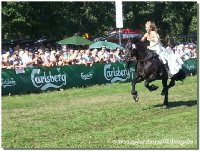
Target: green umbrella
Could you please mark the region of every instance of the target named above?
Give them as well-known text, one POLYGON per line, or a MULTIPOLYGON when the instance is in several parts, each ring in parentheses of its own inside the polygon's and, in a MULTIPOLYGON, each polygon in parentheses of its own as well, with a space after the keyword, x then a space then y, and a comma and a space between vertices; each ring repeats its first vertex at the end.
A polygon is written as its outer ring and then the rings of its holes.
POLYGON ((79 36, 74 36, 67 38, 57 42, 58 44, 65 45, 69 44, 74 45, 89 45, 93 43, 93 42, 89 40, 79 36))
POLYGON ((107 48, 108 49, 117 49, 115 48, 125 49, 119 45, 115 43, 104 41, 98 41, 94 43, 89 46, 89 49, 101 48, 103 46, 107 48))

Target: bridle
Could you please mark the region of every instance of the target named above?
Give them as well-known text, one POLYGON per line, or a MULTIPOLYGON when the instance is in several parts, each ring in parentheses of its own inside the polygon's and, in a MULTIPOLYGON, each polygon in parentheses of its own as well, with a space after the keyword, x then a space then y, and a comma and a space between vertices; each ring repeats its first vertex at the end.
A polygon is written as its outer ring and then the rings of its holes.
POLYGON ((125 49, 125 50, 129 52, 125 55, 129 57, 128 60, 128 62, 131 62, 136 60, 132 57, 131 58, 130 51, 131 50, 127 49, 128 46, 131 42, 130 38, 129 38, 126 44, 125 49))
MULTIPOLYGON (((158 57, 158 54, 154 53, 153 50, 149 50, 147 51, 152 51, 148 57, 144 59, 138 59, 137 55, 136 57, 136 61, 135 59, 132 59, 134 58, 130 56, 129 59, 129 61, 146 62, 150 60, 155 57, 158 57)), ((127 42, 125 49, 128 50, 129 55, 128 53, 129 56, 130 54, 130 50, 128 49, 127 48, 130 43, 131 43, 130 38, 129 39, 127 42)), ((132 44, 131 47, 132 51, 134 49, 136 49, 136 45, 134 44, 132 44)))

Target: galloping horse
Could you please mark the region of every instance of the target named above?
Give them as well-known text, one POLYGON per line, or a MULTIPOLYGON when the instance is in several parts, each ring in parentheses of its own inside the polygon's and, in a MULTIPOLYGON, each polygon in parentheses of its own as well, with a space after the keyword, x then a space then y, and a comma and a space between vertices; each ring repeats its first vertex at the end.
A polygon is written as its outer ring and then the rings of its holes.
POLYGON ((183 81, 182 80, 186 78, 186 76, 185 72, 181 69, 180 68, 179 72, 172 77, 170 82, 168 86, 167 82, 169 78, 166 69, 156 53, 154 51, 147 49, 147 46, 143 43, 145 42, 141 42, 139 38, 134 39, 128 41, 126 48, 126 55, 125 60, 128 64, 129 65, 132 60, 133 56, 137 62, 136 67, 136 76, 132 81, 132 90, 131 92, 135 101, 138 101, 139 99, 137 92, 135 88, 136 84, 144 80, 145 80, 144 85, 147 88, 151 91, 155 91, 158 87, 154 85, 149 84, 155 80, 162 80, 162 84, 163 88, 161 94, 162 95, 164 95, 164 99, 163 108, 167 108, 168 106, 168 90, 175 85, 175 81, 179 80, 183 81))

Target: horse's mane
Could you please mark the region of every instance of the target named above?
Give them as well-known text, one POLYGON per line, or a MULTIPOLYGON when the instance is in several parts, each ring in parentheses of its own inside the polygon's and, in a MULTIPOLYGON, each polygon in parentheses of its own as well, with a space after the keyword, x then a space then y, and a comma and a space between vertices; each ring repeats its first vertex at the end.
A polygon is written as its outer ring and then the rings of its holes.
POLYGON ((139 52, 145 59, 142 61, 146 61, 152 58, 153 57, 157 57, 155 56, 159 57, 158 56, 155 52, 155 51, 148 49, 147 48, 147 44, 146 43, 139 40, 140 41, 135 42, 135 44, 137 51, 137 55, 139 55, 139 52))
POLYGON ((155 52, 155 51, 148 49, 147 48, 148 44, 146 42, 142 42, 141 39, 141 37, 139 36, 137 36, 133 38, 130 38, 127 44, 129 44, 130 47, 133 47, 130 45, 135 44, 136 49, 135 47, 135 49, 131 49, 129 48, 130 51, 134 51, 134 55, 138 60, 139 61, 143 61, 141 62, 145 61, 144 62, 154 57, 158 56, 155 52))
POLYGON ((143 42, 139 41, 135 43, 137 49, 143 51, 147 50, 147 45, 143 42))

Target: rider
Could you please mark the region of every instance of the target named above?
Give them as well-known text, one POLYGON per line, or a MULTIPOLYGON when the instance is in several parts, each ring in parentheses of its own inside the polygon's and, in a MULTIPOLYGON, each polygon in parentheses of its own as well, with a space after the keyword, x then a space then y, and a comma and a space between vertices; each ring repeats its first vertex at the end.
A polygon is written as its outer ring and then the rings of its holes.
POLYGON ((156 26, 154 22, 149 21, 145 23, 145 28, 147 32, 142 38, 141 41, 144 41, 146 38, 149 42, 150 40, 150 45, 146 48, 155 51, 159 56, 159 57, 162 61, 166 70, 168 73, 169 77, 171 77, 177 73, 182 67, 183 62, 180 56, 176 55, 171 48, 167 48, 165 49, 160 41, 160 38, 157 32, 156 26))
POLYGON ((167 59, 165 57, 165 51, 163 47, 161 41, 160 43, 160 38, 157 32, 157 30, 156 26, 154 22, 148 21, 147 23, 146 21, 145 28, 146 32, 142 38, 141 41, 145 41, 147 39, 150 43, 150 45, 146 48, 154 51, 159 55, 159 57, 163 63, 166 70, 167 72, 169 69, 167 63, 167 59))

